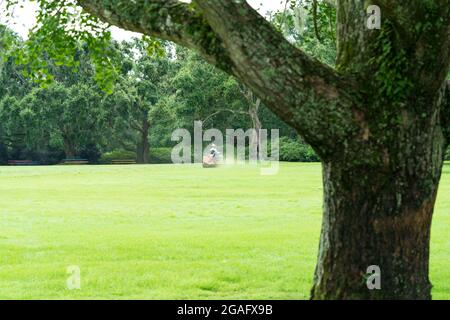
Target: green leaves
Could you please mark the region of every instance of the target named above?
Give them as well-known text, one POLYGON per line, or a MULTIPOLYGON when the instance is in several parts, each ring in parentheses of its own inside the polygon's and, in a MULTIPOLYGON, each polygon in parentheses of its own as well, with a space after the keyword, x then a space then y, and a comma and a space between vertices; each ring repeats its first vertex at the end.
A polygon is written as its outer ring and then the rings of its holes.
POLYGON ((160 57, 164 57, 166 54, 165 48, 163 43, 161 40, 151 37, 143 35, 142 38, 142 42, 144 43, 146 51, 149 56, 160 57))
MULTIPOLYGON (((83 12, 75 0, 61 0, 57 1, 45 0, 31 0, 38 4, 39 8, 36 14, 37 23, 30 32, 27 40, 20 46, 14 48, 10 55, 15 57, 16 62, 26 66, 24 74, 43 86, 49 85, 54 79, 49 68, 48 60, 51 59, 58 66, 66 66, 76 72, 80 63, 74 59, 78 50, 87 49, 95 67, 96 78, 101 88, 107 92, 111 92, 115 81, 118 75, 117 71, 120 67, 120 60, 115 58, 115 54, 111 44, 111 35, 106 24, 102 23, 99 19, 83 12)), ((23 4, 23 0, 6 0, 9 15, 15 6, 23 4)))
POLYGON ((395 32, 394 28, 388 20, 384 25, 377 37, 376 41, 372 44, 373 49, 377 54, 368 62, 376 68, 375 78, 378 88, 380 96, 388 98, 395 103, 400 103, 413 87, 413 83, 411 81, 405 74, 410 67, 408 58, 404 49, 398 49, 394 44, 396 43, 395 38, 398 36, 395 32))
POLYGON ((296 1, 294 0, 289 2, 289 7, 283 12, 276 13, 272 18, 272 22, 277 29, 284 34, 286 38, 310 55, 331 66, 335 65, 336 53, 336 9, 323 1, 316 1, 310 0, 296 1))
POLYGON ((8 58, 11 54, 11 50, 16 44, 17 46, 17 39, 11 31, 6 27, 2 25, 0 25, 0 71, 2 70, 4 63, 8 58))

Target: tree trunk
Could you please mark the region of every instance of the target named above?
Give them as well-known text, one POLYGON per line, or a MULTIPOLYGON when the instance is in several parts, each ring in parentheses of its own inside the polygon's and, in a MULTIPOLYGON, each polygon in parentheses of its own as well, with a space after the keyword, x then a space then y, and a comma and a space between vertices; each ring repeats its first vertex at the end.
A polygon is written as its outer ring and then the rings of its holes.
MULTIPOLYGON (((354 109, 354 115, 360 126, 360 131, 357 137, 349 139, 346 147, 324 162, 323 169, 324 191, 324 211, 321 237, 312 293, 312 299, 431 299, 431 286, 428 276, 430 229, 433 211, 447 142, 444 136, 442 112, 446 107, 443 97, 443 84, 450 62, 445 59, 437 59, 436 55, 448 56, 448 48, 440 42, 433 41, 433 37, 443 40, 448 29, 430 23, 425 30, 413 31, 415 24, 405 23, 398 15, 407 11, 392 12, 391 2, 379 0, 385 19, 392 16, 392 20, 384 20, 382 30, 367 30, 366 25, 366 8, 363 1, 338 2, 338 67, 342 74, 357 75, 359 83, 365 84, 366 101, 354 109), (366 279, 369 266, 379 266, 381 289, 369 289, 366 279), (426 55, 422 51, 426 47, 434 46, 435 56, 426 55), (371 62, 367 57, 374 57, 371 62)), ((426 12, 425 7, 431 3, 417 2, 413 10, 420 16, 426 12)), ((397 6, 407 6, 407 2, 400 2, 397 6)), ((434 11, 438 16, 442 11, 434 11)))
POLYGON ((65 155, 67 159, 71 159, 75 158, 76 155, 76 151, 75 144, 71 139, 65 138, 64 139, 64 147, 65 155))
POLYGON ((362 157, 349 151, 341 160, 324 163, 323 168, 324 200, 324 214, 318 259, 312 292, 312 299, 431 299, 431 286, 428 276, 430 229, 446 145, 442 130, 438 123, 439 115, 430 122, 415 120, 384 133, 393 137, 379 151, 380 165, 368 165, 366 157, 368 152, 359 150, 362 157), (368 266, 378 266, 380 270, 381 289, 370 290, 365 279, 368 266))
POLYGON ((260 134, 262 126, 259 116, 259 109, 261 104, 261 100, 255 96, 253 92, 246 86, 241 87, 241 92, 247 101, 248 105, 248 114, 252 123, 252 127, 253 131, 250 140, 250 146, 249 144, 250 150, 257 152, 254 155, 250 154, 250 155, 254 160, 258 160, 259 153, 260 139, 260 134))
POLYGON ((254 130, 250 141, 251 145, 250 146, 250 150, 255 150, 256 152, 256 160, 258 160, 260 143, 260 139, 261 127, 262 127, 261 122, 259 118, 258 112, 260 101, 261 100, 257 99, 256 103, 250 105, 249 108, 249 114, 252 124, 254 130))
POLYGON ((142 124, 142 127, 140 133, 140 140, 137 147, 137 162, 140 164, 148 164, 150 159, 149 158, 149 141, 148 137, 150 125, 148 121, 149 120, 144 120, 142 124))

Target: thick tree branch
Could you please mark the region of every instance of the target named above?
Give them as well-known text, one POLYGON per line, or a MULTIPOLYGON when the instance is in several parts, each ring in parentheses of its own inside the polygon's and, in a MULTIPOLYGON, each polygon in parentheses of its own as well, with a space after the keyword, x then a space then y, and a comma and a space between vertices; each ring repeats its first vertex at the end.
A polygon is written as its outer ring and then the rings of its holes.
POLYGON ((315 35, 318 41, 321 42, 322 42, 318 26, 318 20, 317 22, 318 16, 317 18, 318 10, 318 5, 317 0, 313 0, 312 8, 313 14, 313 22, 315 35))
MULTIPOLYGON (((444 19, 448 19, 448 6, 450 5, 449 0, 414 0, 404 1, 382 0, 373 0, 369 3, 380 7, 382 16, 390 20, 396 27, 398 32, 409 41, 418 41, 417 37, 420 36, 421 31, 417 27, 417 21, 425 21, 430 19, 425 17, 431 17, 436 20, 439 18, 431 16, 435 14, 430 11, 437 11, 444 19)), ((436 21, 431 22, 436 23, 436 21)))
POLYGON ((107 2, 100 0, 78 0, 85 10, 114 25, 130 30, 172 41, 198 51, 210 62, 236 77, 247 86, 279 117, 298 131, 319 153, 324 159, 344 150, 349 137, 362 131, 361 114, 354 106, 361 105, 361 101, 356 101, 360 95, 357 86, 317 60, 311 58, 293 46, 262 17, 244 1, 217 1, 195 0, 190 5, 174 0, 144 0, 126 1, 112 0, 107 2))
POLYGON ((337 1, 337 10, 338 54, 337 63, 339 71, 361 77, 361 81, 366 81, 365 77, 375 74, 379 74, 393 71, 412 83, 421 84, 419 88, 428 91, 420 93, 432 95, 438 93, 447 74, 450 52, 450 0, 421 0, 399 1, 386 0, 356 1, 349 7, 348 1, 337 1), (370 30, 366 28, 367 18, 366 9, 369 4, 380 6, 381 10, 382 30, 370 30), (392 55, 388 54, 384 59, 380 48, 388 48, 387 52, 394 54, 408 63, 398 64, 398 71, 394 71, 396 62, 392 62, 392 55), (383 64, 390 65, 386 70, 380 68, 383 64), (368 61, 379 62, 375 63, 367 63, 368 61), (363 51, 354 50, 358 48, 363 51))
POLYGON ((293 127, 324 156, 329 152, 342 147, 349 136, 358 132, 360 128, 355 118, 355 110, 356 100, 359 96, 358 90, 354 84, 338 75, 334 70, 311 58, 291 45, 262 17, 245 2, 196 0, 195 3, 202 9, 205 16, 212 28, 219 36, 223 40, 223 44, 232 61, 233 73, 247 86, 274 112, 282 119, 293 127))
POLYGON ((221 113, 225 112, 229 112, 233 114, 243 114, 247 115, 247 112, 239 111, 240 110, 226 109, 221 109, 207 116, 202 122, 205 123, 209 120, 213 118, 215 116, 221 113))
MULTIPOLYGON (((413 18, 418 15, 418 12, 423 9, 426 1, 422 0, 397 1, 387 0, 372 0, 370 4, 379 6, 381 10, 382 16, 386 17, 393 22, 405 29, 413 28, 415 24, 413 18)), ((435 1, 443 1, 441 0, 432 0, 435 1)))
POLYGON ((221 45, 221 41, 215 34, 199 13, 191 9, 187 3, 183 3, 176 0, 137 0, 133 1, 119 0, 104 1, 102 0, 77 0, 84 10, 99 18, 105 22, 127 30, 136 32, 166 40, 172 41, 188 48, 198 51, 206 60, 227 72, 231 73, 230 68, 230 61, 227 54, 221 45))

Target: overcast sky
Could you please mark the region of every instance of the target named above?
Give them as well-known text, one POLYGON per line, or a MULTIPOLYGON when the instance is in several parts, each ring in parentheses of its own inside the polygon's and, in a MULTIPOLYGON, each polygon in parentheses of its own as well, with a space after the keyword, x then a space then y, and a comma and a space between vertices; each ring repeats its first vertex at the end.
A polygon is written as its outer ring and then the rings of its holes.
MULTIPOLYGON (((23 9, 19 8, 16 8, 15 13, 14 24, 8 24, 9 26, 23 37, 25 38, 28 34, 28 30, 34 25, 35 19, 34 14, 36 10, 37 6, 35 2, 30 3, 26 3, 23 9)), ((261 14, 265 14, 267 11, 271 11, 279 9, 284 7, 285 0, 247 0, 252 6, 260 11, 261 14)), ((113 37, 117 40, 126 40, 138 35, 130 32, 119 29, 120 28, 112 27, 112 33, 113 37)), ((3 0, 0 0, 0 9, 3 13, 4 7, 3 0)), ((5 23, 4 17, 0 16, 0 23, 5 23)), ((184 2, 189 2, 188 0, 184 2)))

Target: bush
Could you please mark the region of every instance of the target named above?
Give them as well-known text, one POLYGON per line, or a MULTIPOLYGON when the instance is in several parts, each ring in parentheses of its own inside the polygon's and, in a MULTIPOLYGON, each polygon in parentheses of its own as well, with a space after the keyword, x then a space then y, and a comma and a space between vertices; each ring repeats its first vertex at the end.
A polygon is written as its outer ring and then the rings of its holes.
POLYGON ((450 147, 449 147, 446 152, 445 159, 446 160, 450 160, 450 147))
POLYGON ((100 157, 99 162, 101 164, 111 164, 113 159, 114 160, 126 160, 131 159, 136 160, 137 157, 135 152, 129 151, 120 150, 116 150, 114 151, 105 153, 100 157))
POLYGON ((280 144, 279 149, 280 161, 299 162, 316 162, 321 161, 315 153, 311 146, 301 143, 300 141, 291 139, 287 137, 282 137, 279 142, 280 144))
POLYGON ((172 163, 171 155, 172 149, 172 148, 165 147, 162 147, 158 148, 150 148, 150 163, 157 164, 165 164, 172 163))

